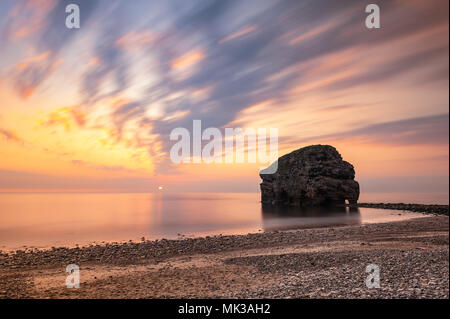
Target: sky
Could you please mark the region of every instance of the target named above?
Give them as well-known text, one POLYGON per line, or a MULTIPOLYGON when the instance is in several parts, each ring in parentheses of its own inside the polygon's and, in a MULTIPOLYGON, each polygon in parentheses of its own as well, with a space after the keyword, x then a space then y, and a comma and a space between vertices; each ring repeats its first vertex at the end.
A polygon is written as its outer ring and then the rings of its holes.
POLYGON ((259 163, 173 163, 168 155, 174 142, 168 138, 172 129, 182 127, 191 131, 193 120, 202 120, 202 128, 278 128, 279 156, 311 144, 329 144, 335 146, 345 159, 354 165, 362 192, 448 192, 449 176, 449 30, 448 1, 394 0, 390 1, 258 0, 195 1, 185 0, 150 1, 2 0, 0 6, 0 192, 60 191, 101 192, 154 192, 161 186, 169 192, 259 192, 259 163), (365 6, 373 2, 380 6, 381 29, 366 29, 365 6), (70 2, 80 6, 81 24, 80 29, 67 29, 65 8, 70 2))

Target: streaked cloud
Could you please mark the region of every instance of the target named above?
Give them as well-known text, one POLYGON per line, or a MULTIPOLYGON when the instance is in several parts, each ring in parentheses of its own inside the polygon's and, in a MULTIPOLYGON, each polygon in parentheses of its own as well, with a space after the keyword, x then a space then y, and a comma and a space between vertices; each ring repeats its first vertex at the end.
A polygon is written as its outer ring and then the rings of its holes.
POLYGON ((50 50, 33 57, 31 57, 21 62, 15 66, 15 70, 9 74, 19 94, 23 98, 28 98, 33 94, 42 81, 49 77, 61 61, 59 60, 55 60, 50 50))
POLYGON ((46 17, 50 11, 56 6, 56 0, 25 0, 16 2, 15 6, 10 10, 6 17, 5 26, 2 34, 2 38, 12 41, 22 40, 23 39, 29 37, 43 29, 47 25, 46 17))
POLYGON ((143 30, 135 31, 133 30, 127 33, 115 41, 115 44, 124 50, 128 50, 139 49, 148 45, 156 40, 156 36, 151 30, 145 29, 147 30, 143 30))
POLYGON ((290 137, 282 138, 283 143, 306 143, 310 142, 315 143, 325 143, 323 141, 329 141, 350 140, 372 144, 409 146, 416 145, 448 145, 449 141, 449 114, 441 114, 434 116, 411 118, 403 120, 384 122, 373 124, 350 130, 326 135, 312 136, 305 138, 290 137))
POLYGON ((219 44, 221 44, 234 39, 248 34, 256 30, 257 28, 256 26, 252 25, 247 25, 249 26, 245 26, 234 33, 231 34, 227 36, 219 41, 219 44))

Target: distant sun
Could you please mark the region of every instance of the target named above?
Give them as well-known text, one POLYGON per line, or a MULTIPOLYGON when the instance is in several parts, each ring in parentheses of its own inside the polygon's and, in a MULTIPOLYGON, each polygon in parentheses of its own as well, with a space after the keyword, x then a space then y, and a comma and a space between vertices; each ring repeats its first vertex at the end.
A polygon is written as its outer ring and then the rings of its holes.
POLYGON ((162 186, 158 186, 158 190, 163 190, 163 187, 162 186))

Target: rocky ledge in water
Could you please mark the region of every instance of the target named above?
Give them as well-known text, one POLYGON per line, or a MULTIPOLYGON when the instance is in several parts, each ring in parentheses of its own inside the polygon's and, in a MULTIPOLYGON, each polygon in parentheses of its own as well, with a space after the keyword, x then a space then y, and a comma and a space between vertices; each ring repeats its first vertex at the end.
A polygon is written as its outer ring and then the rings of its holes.
POLYGON ((260 185, 261 191, 261 201, 264 203, 303 206, 318 206, 344 204, 346 200, 352 205, 356 204, 359 197, 359 186, 358 182, 354 180, 355 176, 355 171, 353 165, 343 160, 337 149, 329 145, 313 145, 307 147, 301 148, 281 157, 268 168, 260 172, 260 176, 263 180, 260 185))
POLYGON ((360 203, 356 206, 360 207, 373 208, 384 209, 388 209, 408 211, 432 214, 444 215, 449 216, 449 205, 423 204, 416 204, 394 203, 360 203))

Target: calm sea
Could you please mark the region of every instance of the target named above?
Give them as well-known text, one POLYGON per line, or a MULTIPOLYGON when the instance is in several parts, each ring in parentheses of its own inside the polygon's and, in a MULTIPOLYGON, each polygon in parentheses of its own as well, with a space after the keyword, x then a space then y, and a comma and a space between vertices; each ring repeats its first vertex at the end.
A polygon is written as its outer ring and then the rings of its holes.
MULTIPOLYGON (((108 242, 146 239, 167 238, 180 238, 184 236, 199 236, 223 234, 242 234, 280 229, 318 227, 333 225, 345 225, 397 220, 408 218, 417 214, 396 211, 361 208, 355 212, 348 209, 319 211, 288 209, 276 209, 261 206, 259 194, 194 193, 184 194, 136 194, 124 193, 120 194, 50 193, 0 193, 0 250, 8 250, 28 247, 47 248, 53 246, 69 246, 108 242)), ((406 194, 368 194, 361 196, 361 201, 384 202, 448 203, 448 195, 406 194)))

